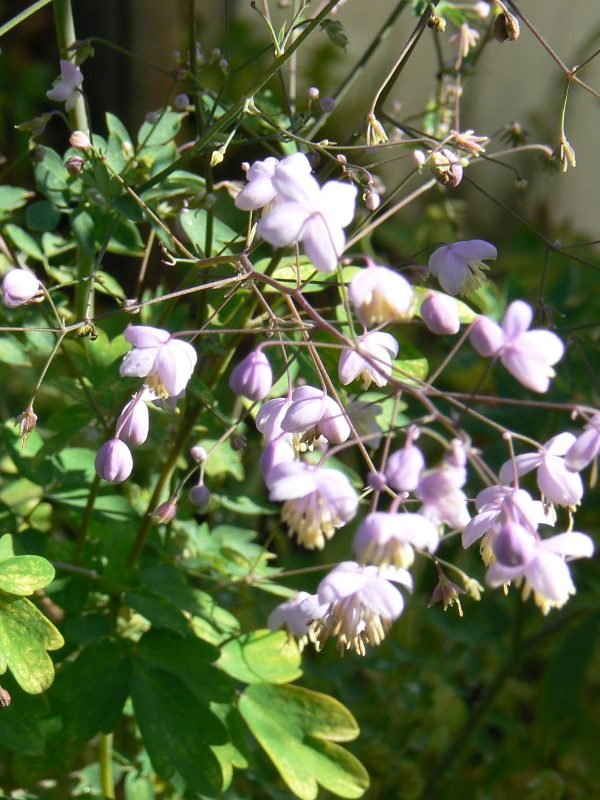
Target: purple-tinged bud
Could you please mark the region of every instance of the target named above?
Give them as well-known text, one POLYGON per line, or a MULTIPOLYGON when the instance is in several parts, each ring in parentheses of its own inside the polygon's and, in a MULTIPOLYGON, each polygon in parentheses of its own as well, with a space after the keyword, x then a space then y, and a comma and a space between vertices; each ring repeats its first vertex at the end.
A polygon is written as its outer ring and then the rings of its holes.
POLYGON ((92 146, 89 136, 84 132, 79 130, 75 130, 71 135, 69 139, 69 143, 73 148, 78 149, 86 150, 91 148, 92 146))
POLYGON ((389 485, 397 491, 403 491, 410 492, 415 490, 419 484, 422 473, 425 467, 425 460, 421 451, 416 445, 408 444, 403 448, 393 453, 389 458, 387 463, 385 472, 389 485))
POLYGON ((445 463, 454 468, 462 468, 466 467, 468 461, 467 450, 463 441, 459 439, 453 439, 450 444, 450 446, 444 458, 445 463))
POLYGON ((319 99, 320 93, 319 89, 317 87, 311 86, 307 91, 307 96, 310 102, 315 101, 319 99))
POLYGON ((152 112, 148 112, 145 116, 145 122, 152 125, 156 124, 158 122, 160 115, 159 113, 155 111, 150 111, 152 112))
POLYGON ((2 299, 5 306, 12 308, 23 305, 33 300, 40 291, 41 285, 36 276, 31 272, 25 269, 15 268, 9 271, 4 277, 2 285, 2 299))
POLYGON ((387 485, 387 480, 385 474, 379 471, 369 473, 367 477, 367 482, 370 487, 375 491, 380 492, 384 491, 387 485))
POLYGON ((76 177, 81 171, 87 160, 79 156, 73 156, 65 161, 65 167, 70 176, 76 177))
POLYGON ((103 479, 112 483, 119 483, 127 479, 131 473, 133 468, 133 461, 131 453, 126 444, 117 438, 113 438, 101 446, 97 454, 95 462, 96 473, 103 479))
POLYGON ((324 97, 320 100, 320 104, 321 110, 325 113, 331 113, 335 109, 336 103, 333 97, 324 97))
POLYGON ((197 445, 190 448, 190 456, 199 464, 204 463, 207 459, 207 453, 204 447, 197 445))
POLYGON ((367 190, 365 197, 365 202, 366 206, 369 211, 375 211, 380 206, 381 202, 381 198, 379 194, 373 190, 367 190))
POLYGON ((155 519, 158 524, 167 524, 175 518, 177 509, 175 498, 171 498, 161 504, 152 512, 151 516, 155 519))
POLYGON ((265 447, 260 457, 259 465, 261 474, 265 482, 268 482, 268 476, 271 469, 278 464, 294 460, 294 449, 288 437, 285 434, 270 441, 265 447))
POLYGON ((174 106, 176 110, 182 111, 187 109, 190 104, 190 99, 188 95, 183 93, 177 95, 174 99, 174 106))
POLYGON ((33 411, 32 407, 30 406, 16 418, 15 425, 19 426, 21 441, 21 445, 23 448, 31 432, 35 429, 37 422, 37 416, 33 411))
POLYGON ((235 393, 243 396, 255 402, 264 399, 272 388, 273 382, 273 376, 270 364, 265 354, 260 349, 251 353, 238 364, 230 375, 229 386, 235 393))
POLYGON ((460 324, 457 303, 451 296, 437 292, 426 295, 420 309, 421 316, 427 328, 433 333, 439 335, 454 335, 460 330, 460 324))
POLYGON ((494 544, 494 553, 498 562, 505 566, 512 567, 521 566, 527 563, 531 558, 536 546, 534 537, 524 528, 520 525, 514 522, 507 522, 502 526, 494 544))
POLYGON ((210 500, 210 492, 204 483, 199 483, 190 490, 189 495, 190 502, 199 510, 203 510, 207 507, 210 500))
POLYGON ((134 397, 124 407, 117 421, 116 428, 118 436, 129 445, 138 446, 142 444, 146 441, 149 430, 149 414, 147 404, 139 397, 134 397))
POLYGON ((504 344, 504 336, 501 327, 485 316, 479 316, 473 323, 469 336, 470 341, 474 349, 481 355, 485 357, 491 357, 499 354, 504 344))

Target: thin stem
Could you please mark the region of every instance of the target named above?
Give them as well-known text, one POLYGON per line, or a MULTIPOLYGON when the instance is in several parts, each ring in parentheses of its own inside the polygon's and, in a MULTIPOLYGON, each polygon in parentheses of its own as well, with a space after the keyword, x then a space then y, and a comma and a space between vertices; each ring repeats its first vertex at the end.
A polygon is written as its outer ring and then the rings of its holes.
POLYGON ((4 36, 8 32, 42 8, 52 2, 52 0, 38 0, 5 23, 0 28, 0 37, 4 36))
POLYGON ((115 795, 112 758, 113 740, 113 733, 105 734, 101 733, 99 739, 99 754, 100 774, 101 790, 104 797, 108 800, 115 800, 115 795))

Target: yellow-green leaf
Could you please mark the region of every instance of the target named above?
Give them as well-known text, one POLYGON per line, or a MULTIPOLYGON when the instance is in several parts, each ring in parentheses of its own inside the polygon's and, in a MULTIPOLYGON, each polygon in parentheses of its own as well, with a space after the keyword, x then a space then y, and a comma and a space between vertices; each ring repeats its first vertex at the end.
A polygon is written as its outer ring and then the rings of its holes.
POLYGON ((9 558, 0 562, 0 592, 22 596, 27 596, 49 584, 54 578, 55 572, 53 567, 46 559, 33 555, 23 555, 9 558))
POLYGON ((301 658, 297 645, 283 631, 271 632, 267 630, 259 630, 230 641, 221 648, 221 655, 217 664, 225 672, 238 680, 251 684, 266 682, 277 683, 285 683, 296 679, 301 676, 300 664, 301 658))

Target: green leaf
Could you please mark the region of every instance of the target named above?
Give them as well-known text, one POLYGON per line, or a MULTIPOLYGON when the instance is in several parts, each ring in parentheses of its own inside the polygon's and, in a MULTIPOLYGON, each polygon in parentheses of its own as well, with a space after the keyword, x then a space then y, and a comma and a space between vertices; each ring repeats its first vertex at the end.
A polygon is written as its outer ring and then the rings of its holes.
POLYGON ((427 376, 429 368, 428 360, 425 358, 415 358, 411 359, 401 359, 393 361, 393 375, 404 383, 411 384, 418 383, 424 381, 427 376))
POLYGON ((22 555, 7 559, 0 562, 0 592, 14 595, 27 596, 49 584, 54 578, 55 573, 54 568, 50 562, 41 557, 33 555, 22 555))
POLYGON ((6 364, 17 366, 32 366, 29 358, 23 346, 18 340, 13 337, 4 336, 0 338, 0 362, 6 364))
MULTIPOLYGON (((186 211, 180 215, 179 220, 184 231, 198 254, 203 256, 206 240, 206 226, 207 214, 206 210, 201 208, 186 211)), ((213 251, 225 254, 231 251, 228 248, 230 244, 238 238, 238 234, 231 228, 215 216, 213 224, 213 235, 212 239, 213 251)))
POLYGON ((4 185, 6 186, 0 186, 0 217, 4 216, 4 212, 9 212, 17 209, 25 205, 28 199, 34 196, 32 192, 22 188, 4 185))
POLYGON ((34 170, 36 182, 41 193, 45 195, 55 206, 62 208, 69 207, 71 196, 69 184, 69 177, 62 159, 57 152, 50 148, 37 146, 36 150, 44 157, 35 163, 34 170))
POLYGON ((334 743, 353 740, 360 733, 356 722, 348 710, 336 700, 323 694, 294 686, 274 686, 266 684, 256 684, 246 688, 239 702, 239 711, 253 734, 266 752, 293 793, 304 800, 314 800, 317 796, 319 784, 334 794, 346 798, 360 798, 369 786, 368 774, 360 762, 351 754, 334 743))
POLYGON ((174 676, 159 670, 135 671, 131 684, 131 694, 138 727, 154 768, 161 777, 168 779, 177 770, 193 789, 209 793, 221 791, 223 780, 219 762, 209 746, 223 744, 227 741, 227 733, 221 722, 200 703, 184 684, 174 676))
POLYGON ((14 224, 9 224, 4 227, 5 232, 10 238, 15 246, 25 254, 38 261, 45 262, 45 256, 36 240, 28 233, 14 224))
POLYGON ((218 666, 228 674, 240 681, 250 684, 256 684, 265 682, 276 683, 285 683, 295 680, 301 676, 302 672, 300 668, 301 658, 297 645, 282 631, 271 632, 267 630, 258 630, 227 642, 222 648, 218 666))
POLYGON ((138 144, 142 151, 146 148, 161 146, 170 142, 177 134, 181 127, 181 123, 185 115, 184 113, 176 112, 167 110, 161 113, 157 123, 144 122, 140 128, 138 134, 138 144))
POLYGON ((23 690, 32 694, 40 693, 50 686, 54 677, 54 666, 46 651, 61 648, 64 643, 62 636, 50 621, 25 597, 0 596, 0 673, 5 672, 8 667, 23 690))
POLYGON ((156 626, 160 628, 165 628, 185 636, 189 629, 185 618, 177 606, 165 598, 147 591, 125 593, 124 598, 128 605, 156 626))
POLYGON ((241 454, 233 449, 229 440, 222 442, 213 450, 210 449, 216 445, 218 440, 214 439, 203 439, 203 445, 207 451, 210 451, 210 458, 206 461, 205 468, 205 474, 209 477, 223 477, 226 473, 230 474, 235 478, 240 481, 244 479, 244 471, 241 454))
POLYGON ((25 213, 27 226, 30 230, 37 231, 52 231, 59 223, 61 216, 61 211, 56 208, 47 200, 43 200, 32 204, 28 206, 25 213))

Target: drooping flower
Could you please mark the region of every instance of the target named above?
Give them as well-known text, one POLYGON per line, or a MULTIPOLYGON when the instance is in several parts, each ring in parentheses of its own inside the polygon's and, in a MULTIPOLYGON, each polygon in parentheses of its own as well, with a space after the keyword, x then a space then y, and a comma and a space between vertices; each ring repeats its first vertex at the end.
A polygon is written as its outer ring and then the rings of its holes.
POLYGON ((486 582, 493 587, 513 581, 523 580, 525 597, 533 591, 535 601, 545 615, 550 609, 562 607, 576 590, 572 580, 567 560, 593 556, 594 544, 588 535, 578 532, 562 533, 543 540, 536 536, 531 536, 517 526, 512 526, 501 531, 494 548, 496 560, 489 568, 486 574, 486 582))
POLYGON ((427 328, 433 333, 439 335, 454 335, 460 330, 460 322, 457 304, 453 297, 439 292, 430 292, 426 296, 421 305, 420 310, 420 314, 423 321, 427 328))
POLYGON ((507 461, 500 470, 499 476, 502 483, 509 484, 515 480, 515 468, 517 476, 522 476, 537 468, 537 484, 540 491, 547 501, 563 507, 573 507, 579 504, 583 495, 583 484, 579 474, 570 470, 565 462, 565 456, 575 441, 575 437, 569 433, 562 433, 552 438, 537 452, 527 453, 516 456, 514 466, 512 460, 507 461))
POLYGON ((484 281, 484 273, 489 267, 481 262, 485 260, 496 259, 498 250, 491 244, 482 240, 468 240, 441 247, 435 250, 430 257, 428 266, 431 273, 436 276, 441 286, 447 294, 454 295, 461 293, 468 294, 474 291, 484 281))
POLYGON ((556 334, 545 330, 528 330, 532 320, 533 312, 530 306, 522 301, 514 301, 508 307, 501 327, 487 317, 481 316, 476 319, 470 333, 470 341, 476 351, 485 357, 499 357, 502 364, 522 385, 534 391, 542 393, 548 390, 551 378, 555 376, 554 366, 561 358, 564 352, 564 345, 556 334))
POLYGON ((311 164, 305 155, 301 153, 295 153, 279 161, 276 157, 269 157, 262 161, 255 161, 246 172, 247 183, 236 197, 234 203, 237 208, 245 211, 256 210, 268 205, 276 198, 277 188, 272 181, 278 169, 284 167, 292 173, 296 172, 299 176, 311 174, 311 164))
POLYGON ((33 300, 40 293, 41 285, 36 276, 31 272, 25 269, 17 268, 9 270, 4 277, 2 284, 2 299, 5 306, 12 308, 23 305, 33 300))
POLYGON ((60 60, 61 80, 51 89, 46 92, 46 96, 51 100, 58 102, 65 102, 65 108, 67 112, 72 110, 76 104, 80 87, 83 81, 83 76, 79 68, 71 62, 66 60, 60 60))
POLYGON ((405 321, 410 320, 414 313, 415 295, 408 281, 401 275, 386 267, 376 265, 370 261, 367 267, 357 274, 350 283, 348 289, 348 296, 357 313, 359 319, 367 328, 387 323, 405 321))
POLYGON ((385 472, 389 485, 397 491, 404 492, 411 492, 416 490, 419 484, 422 473, 425 468, 425 459, 420 449, 409 440, 405 446, 391 454, 388 460, 385 468, 385 472))
POLYGON ((291 439, 288 435, 284 434, 267 442, 259 460, 259 468, 264 481, 268 483, 268 477, 272 469, 277 465, 286 462, 293 461, 295 457, 295 452, 291 439))
POLYGON ((382 569, 374 566, 363 566, 351 561, 339 563, 319 584, 317 594, 319 602, 328 606, 327 612, 313 624, 312 630, 319 643, 323 645, 329 636, 335 636, 341 653, 353 648, 358 655, 365 655, 367 645, 379 645, 394 621, 401 615, 405 603, 400 592, 391 582, 400 583, 412 591, 412 577, 406 570, 390 567, 382 569))
POLYGON ((357 378, 361 377, 365 391, 373 381, 379 388, 385 386, 392 375, 392 362, 398 352, 398 343, 394 337, 384 332, 371 332, 358 337, 356 344, 356 349, 347 348, 343 350, 339 360, 338 371, 342 384, 347 385, 357 378))
POLYGON ((288 524, 290 535, 296 535, 298 543, 310 549, 321 549, 325 546, 326 540, 332 537, 336 530, 354 518, 358 509, 358 497, 345 475, 338 470, 323 468, 301 462, 292 461, 278 464, 269 471, 267 484, 270 491, 270 499, 276 501, 284 501, 282 519, 288 524))
POLYGON ((151 516, 155 519, 158 524, 167 524, 175 518, 177 511, 176 499, 172 497, 162 503, 153 511, 151 516))
POLYGON ((592 461, 597 457, 600 452, 600 414, 596 413, 592 418, 589 423, 585 425, 583 433, 579 435, 567 452, 565 458, 565 462, 568 469, 574 471, 578 471, 583 469, 592 461))
POLYGON ((467 498, 462 489, 467 480, 466 463, 466 454, 464 446, 460 440, 453 440, 443 462, 439 467, 421 475, 415 495, 423 501, 419 513, 432 521, 436 525, 446 524, 455 529, 462 530, 471 519, 467 507, 467 498))
POLYGON ((375 512, 367 515, 361 523, 353 540, 353 550, 358 560, 384 566, 390 564, 397 567, 408 568, 414 563, 414 548, 435 552, 440 540, 438 529, 430 520, 417 513, 397 513, 375 512))
POLYGON ((126 444, 116 437, 108 441, 99 448, 95 461, 95 466, 97 474, 104 480, 114 483, 118 483, 127 479, 131 473, 133 468, 133 461, 131 453, 126 444))
POLYGON ((271 441, 284 433, 281 424, 291 404, 291 398, 276 398, 269 400, 262 405, 256 416, 256 427, 264 436, 267 442, 271 441))
POLYGON ((280 164, 272 178, 278 200, 274 207, 258 224, 258 233, 268 242, 276 247, 286 246, 301 241, 307 256, 318 270, 327 274, 335 271, 345 244, 344 228, 353 220, 357 188, 349 183, 329 181, 322 188, 311 175, 299 175, 298 170, 280 164))
POLYGON ((295 435, 295 445, 301 450, 311 446, 314 441, 323 435, 331 444, 338 444, 347 440, 350 434, 350 428, 343 410, 339 405, 322 390, 309 386, 302 386, 295 389, 292 394, 292 400, 280 424, 283 431, 295 435))
POLYGON ((457 44, 460 57, 465 59, 469 54, 470 50, 475 47, 480 37, 480 35, 478 31, 472 28, 470 28, 468 24, 463 23, 457 32, 450 36, 449 41, 457 44))
POLYGON ((196 363, 197 355, 193 347, 188 343, 172 337, 168 331, 150 326, 128 326, 124 332, 125 339, 134 347, 125 356, 121 364, 120 371, 121 376, 148 378, 147 386, 160 398, 176 397, 184 391, 190 379, 196 363))
POLYGON ((243 396, 254 402, 262 400, 266 397, 273 385, 273 373, 267 357, 262 350, 255 350, 243 359, 233 370, 229 379, 229 386, 235 393, 243 396))
POLYGON ((191 503, 199 510, 203 510, 207 507, 210 500, 210 491, 201 479, 189 492, 189 498, 191 503))

